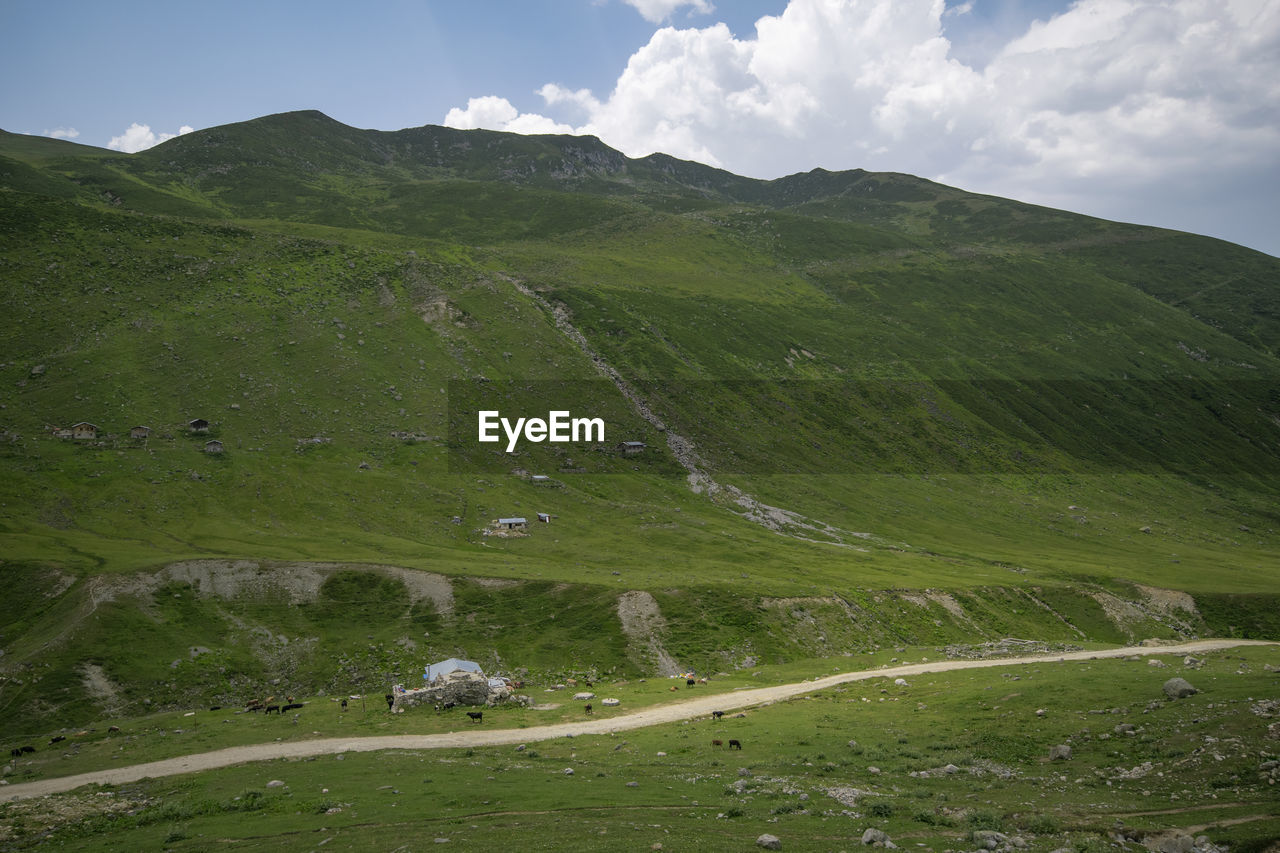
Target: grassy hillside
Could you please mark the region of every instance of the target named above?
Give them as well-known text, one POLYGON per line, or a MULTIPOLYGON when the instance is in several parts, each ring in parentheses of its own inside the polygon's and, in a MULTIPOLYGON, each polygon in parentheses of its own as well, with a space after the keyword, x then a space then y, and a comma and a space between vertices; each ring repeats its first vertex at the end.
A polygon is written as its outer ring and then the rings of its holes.
POLYGON ((668 650, 692 667, 713 668, 1008 635, 1097 642, 1220 631, 1276 636, 1267 614, 1280 566, 1280 334, 1276 259, 1208 238, 1114 223, 974 194, 904 175, 817 171, 764 183, 659 155, 632 161, 592 138, 534 137, 430 127, 388 133, 353 129, 308 111, 190 133, 134 156, 11 134, 0 134, 0 431, 0 569, 22 593, 0 623, 3 708, 70 724, 106 710, 238 693, 275 678, 308 692, 351 680, 373 691, 425 656, 461 653, 545 673, 652 671, 655 660, 619 621, 618 594, 648 590, 665 618, 668 650), (172 564, 205 558, 259 565, 394 566, 452 577, 456 611, 442 612, 376 572, 301 597, 220 596, 173 575, 172 564), (474 441, 479 408, 540 417, 553 408, 606 421, 605 444, 527 445, 514 455, 474 441), (1154 607, 1144 587, 1190 591, 1194 609, 1178 617, 1154 607), (522 538, 483 535, 493 518, 550 515, 522 538), (882 610, 904 590, 944 590, 961 615, 932 600, 882 610), (95 440, 57 439, 50 430, 87 420, 100 428, 95 440), (342 675, 331 663, 372 642, 379 648, 342 675), (265 631, 291 640, 289 654, 253 639, 265 631), (646 441, 642 455, 619 453, 621 440, 646 441), (514 587, 474 585, 462 578, 509 579, 514 587), (1133 606, 1107 611, 1108 594, 1133 606))

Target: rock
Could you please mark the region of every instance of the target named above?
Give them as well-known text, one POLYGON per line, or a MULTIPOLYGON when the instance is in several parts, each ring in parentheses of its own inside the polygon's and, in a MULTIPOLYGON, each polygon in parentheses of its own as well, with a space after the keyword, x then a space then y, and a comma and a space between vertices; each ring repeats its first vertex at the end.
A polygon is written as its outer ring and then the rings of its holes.
POLYGON ((953 764, 947 764, 942 768, 944 773, 951 775, 959 772, 959 768, 953 764))
POLYGON ((756 845, 761 848, 771 850, 782 850, 782 845, 780 839, 773 835, 769 834, 762 834, 756 840, 756 845))
POLYGON ((527 748, 527 744, 519 744, 514 750, 518 752, 524 752, 527 748))
POLYGON ((743 767, 738 769, 738 775, 741 777, 749 777, 752 775, 750 769, 743 767))
POLYGON ((1187 681, 1179 677, 1175 677, 1170 679, 1163 684, 1163 692, 1171 699, 1178 699, 1185 698, 1200 692, 1187 681))
POLYGON ((285 783, 281 780, 272 780, 267 783, 266 787, 271 788, 284 787, 285 783))
POLYGON ((1148 666, 1155 667, 1165 667, 1166 665, 1162 660, 1154 658, 1148 659, 1148 666))
POLYGON ((1049 757, 1051 761, 1056 760, 1070 760, 1071 756, 1071 750, 1070 746, 1063 744, 1051 746, 1049 752, 1049 757))
POLYGON ((1151 534, 1153 529, 1149 526, 1144 526, 1139 528, 1139 532, 1146 534, 1151 534))
POLYGON ((656 753, 657 757, 666 757, 668 754, 664 751, 660 751, 656 753))
POLYGON ((33 366, 30 370, 30 375, 34 377, 42 375, 46 372, 46 366, 43 364, 33 366))
POLYGON ((1182 833, 1174 833, 1161 839, 1158 844, 1157 849, 1160 853, 1191 853, 1195 845, 1194 839, 1191 837, 1182 833))
POLYGON ((574 775, 574 770, 571 768, 565 768, 563 771, 564 775, 569 776, 574 775))
POLYGON ((1046 709, 1037 709, 1035 713, 1036 717, 1044 717, 1047 713, 1046 709))
POLYGON ((874 766, 870 766, 866 769, 868 773, 874 775, 879 775, 881 772, 880 768, 874 766))
POLYGON ((595 698, 595 694, 591 692, 580 692, 574 694, 573 699, 575 701, 587 701, 595 698))
POLYGON ((903 678, 896 678, 894 682, 895 686, 908 686, 907 681, 903 678))
POLYGON ((1113 731, 1117 734, 1135 734, 1135 727, 1131 724, 1123 723, 1115 726, 1113 731))
POLYGON ((1004 834, 996 831, 988 830, 977 830, 972 833, 974 843, 981 849, 993 850, 1006 842, 1007 838, 1004 834))
POLYGON ((601 705, 609 707, 615 707, 620 705, 620 700, 616 698, 603 698, 601 705))
POLYGON ((638 782, 634 781, 630 781, 626 783, 626 787, 635 788, 639 787, 638 782))
POLYGON ((861 844, 871 846, 882 846, 889 849, 896 849, 896 845, 892 842, 887 834, 878 828, 870 827, 865 830, 861 838, 861 844))

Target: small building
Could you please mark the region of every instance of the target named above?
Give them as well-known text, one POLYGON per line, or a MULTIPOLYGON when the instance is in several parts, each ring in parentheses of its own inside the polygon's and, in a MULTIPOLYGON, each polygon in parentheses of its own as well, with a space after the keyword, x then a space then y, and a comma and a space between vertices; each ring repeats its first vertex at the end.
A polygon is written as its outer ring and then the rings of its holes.
POLYGON ((133 439, 146 439, 150 437, 152 431, 150 427, 144 426, 133 426, 130 431, 130 437, 133 439))
POLYGON ((198 419, 190 420, 188 426, 190 431, 194 433, 206 433, 209 431, 210 425, 208 421, 202 418, 196 418, 198 419))
POLYGON ((551 519, 550 514, 538 512, 537 517, 538 521, 544 523, 550 523, 551 519))
POLYGON ((427 666, 424 672, 424 680, 430 683, 457 671, 463 671, 483 674, 482 669, 478 663, 471 661, 454 658, 450 658, 427 666))
POLYGON ((527 528, 527 519, 523 517, 511 517, 509 518, 502 518, 498 519, 498 524, 500 528, 507 530, 522 530, 527 528))
POLYGON ((224 445, 220 440, 214 439, 207 442, 204 446, 204 452, 211 454, 221 454, 224 450, 224 445))
POLYGON ((72 438, 80 440, 92 440, 97 438, 98 428, 97 426, 87 422, 81 422, 71 426, 72 438))
POLYGON ((645 442, 637 441, 624 441, 619 446, 624 453, 630 455, 638 454, 644 450, 646 446, 645 442))

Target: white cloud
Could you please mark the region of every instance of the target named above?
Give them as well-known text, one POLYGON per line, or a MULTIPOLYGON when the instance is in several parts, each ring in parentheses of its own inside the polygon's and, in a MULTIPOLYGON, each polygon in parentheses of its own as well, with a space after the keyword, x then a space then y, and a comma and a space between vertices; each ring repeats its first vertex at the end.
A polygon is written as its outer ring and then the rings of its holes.
POLYGON ((706 0, 623 0, 627 4, 636 9, 644 18, 652 23, 658 24, 668 20, 676 10, 684 6, 692 7, 689 14, 699 13, 707 14, 715 10, 712 4, 706 0))
POLYGON ((79 131, 74 128, 60 128, 52 130, 45 130, 42 135, 57 139, 75 139, 80 135, 79 131))
POLYGON ((175 133, 154 133, 148 125, 139 124, 135 122, 121 135, 112 137, 108 144, 109 149, 132 153, 147 149, 167 140, 194 131, 193 127, 184 125, 175 133))
MULTIPOLYGON (((1249 204, 1234 196, 1252 174, 1259 195, 1280 182, 1280 3, 1268 0, 1079 0, 1048 21, 1035 21, 979 69, 956 60, 943 33, 943 15, 966 13, 969 2, 947 9, 944 0, 792 0, 782 14, 759 19, 754 38, 735 39, 726 26, 660 29, 629 60, 607 97, 550 83, 539 90, 547 111, 572 119, 576 133, 592 133, 633 157, 659 151, 764 178, 817 167, 901 170, 971 188, 1108 216, 1219 232, 1234 215, 1243 226, 1249 204)), ((489 96, 450 112, 446 124, 510 128, 563 124, 535 113, 520 114, 505 98, 489 96)), ((1255 200, 1252 209, 1270 210, 1270 233, 1280 234, 1274 202, 1255 200)), ((653 1, 645 14, 669 13, 678 5, 653 1)))
POLYGON ((444 119, 444 126, 461 129, 473 129, 480 128, 526 134, 573 133, 572 127, 537 114, 521 114, 507 99, 495 96, 470 98, 466 109, 452 108, 444 119))

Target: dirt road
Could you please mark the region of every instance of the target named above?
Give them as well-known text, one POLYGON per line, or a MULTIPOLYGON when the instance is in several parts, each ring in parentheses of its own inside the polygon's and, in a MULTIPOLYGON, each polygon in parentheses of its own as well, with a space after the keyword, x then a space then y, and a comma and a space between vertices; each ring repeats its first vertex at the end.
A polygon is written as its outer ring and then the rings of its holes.
POLYGON ((1261 641, 1218 639, 1163 646, 1130 647, 1013 658, 978 660, 948 660, 837 674, 799 683, 741 690, 648 708, 619 716, 516 729, 480 729, 428 735, 395 735, 346 738, 326 738, 296 742, 248 745, 124 767, 0 787, 0 800, 16 800, 69 791, 86 784, 122 784, 142 779, 202 771, 255 761, 391 749, 433 749, 504 745, 622 731, 709 715, 714 710, 731 711, 806 694, 844 683, 879 678, 897 678, 929 673, 1049 662, 1145 655, 1191 654, 1249 645, 1280 645, 1261 641))

